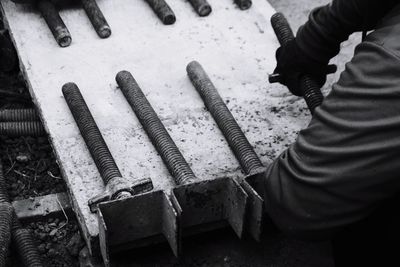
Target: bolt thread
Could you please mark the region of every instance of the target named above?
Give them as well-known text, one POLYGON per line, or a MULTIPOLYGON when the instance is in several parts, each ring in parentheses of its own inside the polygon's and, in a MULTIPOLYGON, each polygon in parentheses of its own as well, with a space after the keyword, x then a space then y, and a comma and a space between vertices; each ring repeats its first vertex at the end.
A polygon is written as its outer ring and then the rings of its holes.
POLYGON ((215 87, 202 67, 198 62, 194 61, 187 65, 187 73, 194 86, 202 98, 206 106, 212 115, 238 160, 242 168, 246 174, 250 174, 263 166, 260 160, 236 121, 219 94, 215 87))
POLYGON ((0 135, 12 137, 27 136, 31 136, 35 137, 44 136, 46 132, 45 131, 42 124, 38 121, 26 121, 22 122, 0 122, 0 135))
POLYGON ((88 17, 97 33, 99 37, 104 38, 108 38, 111 34, 111 29, 106 20, 96 1, 94 0, 81 0, 82 2, 83 7, 88 17))
POLYGON ((60 47, 66 47, 70 45, 72 40, 71 36, 65 24, 60 16, 58 11, 55 6, 51 1, 47 0, 39 0, 37 4, 40 11, 47 24, 53 35, 60 47))
MULTIPOLYGON (((306 75, 301 78, 300 82, 300 86, 303 98, 304 98, 309 109, 312 115, 314 112, 315 108, 319 106, 323 101, 323 96, 321 92, 319 87, 313 79, 307 75, 306 75)), ((271 23, 277 37, 281 45, 283 45, 290 41, 294 39, 294 35, 287 20, 286 19, 283 14, 278 12, 271 17, 271 23)))
POLYGON ((241 10, 246 10, 250 8, 252 4, 252 1, 250 0, 235 0, 235 2, 241 10))
POLYGON ((3 168, 1 162, 0 163, 0 203, 9 203, 10 201, 7 191, 6 181, 3 172, 3 168))
POLYGON ((43 266, 41 260, 41 258, 34 240, 28 229, 22 228, 20 223, 14 211, 12 229, 12 239, 13 245, 16 249, 19 255, 21 261, 25 267, 39 267, 43 266))
POLYGON ((284 15, 279 12, 274 14, 271 18, 271 24, 274 31, 280 44, 283 45, 290 41, 294 39, 294 35, 288 22, 284 15))
POLYGON ((311 114, 313 114, 316 108, 322 104, 323 100, 323 96, 319 88, 319 87, 314 80, 307 76, 303 76, 301 79, 301 88, 303 96, 309 109, 311 114))
POLYGON ((104 140, 99 129, 96 124, 92 115, 77 85, 73 83, 67 83, 61 88, 66 101, 77 124, 83 138, 88 148, 103 180, 106 186, 111 179, 122 176, 104 140))
POLYGON ((11 204, 7 202, 0 202, 0 266, 6 266, 7 258, 8 256, 9 246, 11 239, 11 229, 13 213, 13 208, 11 204))
POLYGON ((139 86, 132 75, 126 71, 121 71, 116 75, 116 80, 120 88, 139 120, 158 152, 161 156, 169 171, 174 178, 177 184, 186 184, 198 180, 169 134, 139 86))
POLYGON ((175 15, 171 8, 170 7, 165 1, 166 0, 146 0, 146 1, 150 6, 156 14, 165 25, 170 25, 174 23, 175 23, 176 19, 175 15))
POLYGON ((207 1, 208 0, 189 0, 189 1, 195 10, 198 14, 198 15, 202 16, 206 16, 210 14, 212 10, 212 9, 210 5, 207 1))
MULTIPOLYGON (((9 197, 7 193, 6 184, 1 163, 0 164, 0 232, 0 253, 3 253, 3 243, 8 244, 7 238, 12 239, 13 245, 17 250, 22 262, 24 266, 29 267, 39 267, 43 266, 36 246, 34 243, 33 239, 28 230, 22 228, 14 209, 9 201, 9 197), (9 223, 10 229, 7 228, 7 223, 9 223), (5 226, 3 231, 3 222, 5 226)), ((0 259, 0 266, 4 266, 1 261, 3 259, 0 259)), ((4 248, 8 248, 5 245, 4 248)), ((2 254, 0 257, 2 258, 2 254)))
POLYGON ((3 110, 0 110, 0 121, 7 122, 14 122, 33 121, 38 121, 40 120, 38 115, 35 109, 7 109, 3 110))

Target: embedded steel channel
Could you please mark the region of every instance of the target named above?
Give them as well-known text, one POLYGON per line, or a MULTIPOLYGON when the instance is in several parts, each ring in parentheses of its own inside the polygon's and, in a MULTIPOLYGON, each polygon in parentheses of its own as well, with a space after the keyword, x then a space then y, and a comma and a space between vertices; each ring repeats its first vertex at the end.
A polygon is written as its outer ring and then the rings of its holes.
POLYGON ((77 85, 73 83, 68 83, 63 86, 62 91, 73 116, 97 167, 106 187, 104 194, 99 195, 89 201, 89 205, 94 212, 96 204, 101 202, 113 199, 119 199, 131 197, 133 195, 151 190, 153 187, 150 179, 137 179, 132 187, 122 176, 103 138, 99 129, 96 124, 92 115, 77 85))
POLYGON ((235 0, 235 2, 240 9, 242 10, 246 10, 250 8, 252 4, 252 1, 250 0, 235 0))
POLYGON ((177 200, 177 204, 182 210, 182 222, 183 230, 187 230, 187 233, 194 231, 195 232, 207 231, 207 226, 227 221, 240 238, 242 235, 248 196, 242 187, 233 179, 225 177, 213 180, 201 180, 196 177, 188 164, 170 136, 133 77, 128 71, 122 71, 117 74, 116 80, 122 92, 134 111, 153 144, 156 148, 179 187, 174 188, 171 194, 177 200))
MULTIPOLYGON (((303 98, 304 98, 312 115, 316 107, 320 106, 323 101, 323 96, 317 83, 308 75, 303 75, 300 80, 300 87, 302 92, 303 98)), ((271 24, 278 39, 281 45, 283 45, 290 41, 294 39, 294 35, 287 20, 286 19, 283 14, 278 12, 274 14, 271 18, 271 24)), ((272 81, 277 81, 277 77, 271 76, 272 81)))
POLYGON ((70 45, 72 40, 71 35, 59 14, 59 13, 55 5, 49 0, 39 0, 37 3, 38 8, 46 22, 54 37, 60 47, 66 47, 70 45))
POLYGON ((176 19, 174 12, 172 10, 165 0, 145 0, 150 6, 162 22, 166 25, 170 25, 175 23, 176 19))
POLYGON ((189 1, 195 10, 198 14, 200 16, 207 16, 211 13, 212 9, 210 5, 207 1, 208 0, 189 0, 189 1))
POLYGON ((251 205, 249 213, 252 218, 247 220, 247 226, 248 230, 256 240, 260 239, 263 217, 263 199, 259 196, 262 194, 261 190, 252 187, 245 181, 248 179, 254 179, 254 177, 260 177, 265 170, 264 166, 238 124, 219 94, 217 90, 204 70, 198 62, 194 61, 188 64, 187 69, 188 76, 201 97, 223 134, 239 162, 243 170, 248 177, 243 180, 242 184, 249 196, 251 205))
POLYGON ((88 17, 96 31, 99 37, 104 38, 108 38, 111 34, 111 29, 106 20, 102 12, 97 4, 96 0, 81 0, 84 9, 88 17))

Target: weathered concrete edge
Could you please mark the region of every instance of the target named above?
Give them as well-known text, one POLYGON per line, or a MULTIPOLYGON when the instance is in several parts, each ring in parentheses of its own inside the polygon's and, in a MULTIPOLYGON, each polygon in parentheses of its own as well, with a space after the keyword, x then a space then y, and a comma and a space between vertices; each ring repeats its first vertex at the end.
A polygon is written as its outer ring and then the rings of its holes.
MULTIPOLYGON (((42 122, 44 128, 47 134, 54 153, 56 157, 57 162, 60 161, 60 157, 53 145, 52 138, 45 120, 43 120, 41 106, 36 102, 36 98, 34 96, 34 91, 32 85, 29 81, 28 76, 27 69, 25 65, 21 59, 20 52, 16 44, 13 33, 11 29, 3 7, 3 1, 0 1, 0 11, 3 18, 4 27, 9 31, 9 35, 12 42, 17 52, 19 62, 20 70, 24 78, 24 80, 31 96, 32 100, 37 108, 38 114, 42 122)), ((98 235, 91 233, 87 227, 85 222, 83 218, 83 214, 80 214, 77 202, 72 193, 68 192, 69 198, 72 205, 72 209, 74 212, 80 225, 85 227, 81 227, 82 234, 88 246, 90 251, 92 251, 92 247, 98 240, 98 235)), ((59 164, 62 177, 66 177, 65 171, 61 165, 59 164)))

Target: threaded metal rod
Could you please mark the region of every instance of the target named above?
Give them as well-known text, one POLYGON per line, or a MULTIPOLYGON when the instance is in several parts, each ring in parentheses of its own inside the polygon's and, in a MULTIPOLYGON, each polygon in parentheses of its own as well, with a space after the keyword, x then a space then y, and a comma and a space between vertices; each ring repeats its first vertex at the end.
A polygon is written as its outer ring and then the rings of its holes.
POLYGON ((274 31, 280 44, 283 45, 290 41, 294 39, 294 34, 287 20, 283 14, 279 12, 276 12, 271 18, 271 24, 274 31))
POLYGON ((96 31, 99 37, 104 38, 108 38, 111 34, 111 29, 106 20, 102 12, 97 4, 96 0, 81 0, 84 9, 88 17, 96 31))
POLYGON ((263 166, 260 160, 231 113, 222 99, 217 90, 204 70, 198 62, 194 61, 187 65, 187 72, 190 79, 196 89, 202 98, 204 102, 226 139, 246 174, 250 174, 263 166))
POLYGON ((41 122, 37 121, 33 121, 31 122, 0 122, 0 135, 12 137, 29 136, 37 137, 42 136, 44 136, 46 133, 41 122))
POLYGON ((42 267, 41 258, 34 240, 28 229, 22 228, 22 227, 14 210, 13 214, 12 233, 12 239, 13 247, 17 250, 19 257, 21 261, 25 267, 42 267))
MULTIPOLYGON (((300 89, 308 107, 312 115, 314 112, 315 108, 321 105, 323 101, 323 96, 317 83, 308 75, 303 75, 300 81, 300 89)), ((278 40, 282 46, 295 38, 293 33, 288 22, 282 13, 277 12, 271 18, 271 24, 278 39, 278 40)))
POLYGON ((9 247, 11 239, 11 228, 12 224, 13 208, 11 204, 7 202, 0 202, 0 266, 6 266, 7 259, 8 255, 9 247))
POLYGON ((77 124, 83 138, 104 182, 105 185, 114 178, 122 177, 122 176, 103 138, 99 129, 96 124, 92 115, 77 85, 73 83, 67 83, 61 88, 66 101, 77 124))
POLYGON ((250 0, 235 0, 235 2, 241 10, 245 10, 250 8, 252 4, 252 1, 250 0))
POLYGON ((39 0, 37 4, 40 11, 47 24, 53 35, 60 47, 66 47, 70 45, 72 40, 71 35, 59 14, 59 13, 55 6, 51 1, 47 0, 39 0))
MULTIPOLYGON (((29 267, 40 267, 44 265, 42 265, 40 256, 34 241, 29 231, 23 228, 22 227, 14 210, 10 202, 9 197, 7 193, 5 178, 3 172, 3 167, 0 161, 0 204, 5 204, 10 206, 7 208, 6 213, 0 213, 0 215, 7 215, 5 216, 0 216, 0 221, 6 220, 6 224, 10 221, 9 235, 14 247, 17 251, 24 266, 29 267)), ((3 240, 0 237, 0 243, 7 242, 7 240, 3 240)), ((0 235, 4 236, 2 230, 0 231, 0 235)), ((6 265, 0 265, 1 267, 6 265)), ((7 235, 4 237, 7 238, 7 235)))
POLYGON ((0 110, 0 121, 3 122, 14 122, 33 121, 39 121, 40 119, 35 109, 3 109, 5 110, 0 110))
POLYGON ((116 75, 116 80, 120 88, 139 120, 158 152, 161 156, 169 171, 178 185, 190 183, 197 179, 193 172, 169 134, 137 83, 132 75, 127 71, 121 71, 116 75))
POLYGON ((189 0, 189 1, 195 10, 198 14, 200 16, 207 16, 211 13, 212 9, 210 5, 207 1, 208 0, 189 0))
POLYGON ((163 24, 168 25, 175 23, 176 19, 175 15, 171 8, 170 7, 165 1, 166 0, 145 0, 150 6, 163 23, 163 24))

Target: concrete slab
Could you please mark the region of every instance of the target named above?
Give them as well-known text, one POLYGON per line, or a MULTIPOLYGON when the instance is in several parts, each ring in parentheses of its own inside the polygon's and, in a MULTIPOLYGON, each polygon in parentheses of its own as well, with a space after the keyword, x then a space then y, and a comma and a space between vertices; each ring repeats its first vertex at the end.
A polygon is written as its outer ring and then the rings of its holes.
POLYGON ((118 71, 125 69, 133 74, 196 174, 200 179, 211 179, 222 176, 243 176, 238 163, 209 113, 204 108, 204 104, 186 75, 186 65, 193 60, 199 61, 208 73, 251 143, 265 164, 278 155, 296 136, 297 131, 306 125, 308 118, 302 111, 306 108, 302 100, 292 96, 281 86, 268 84, 267 72, 272 72, 275 64, 274 54, 278 44, 268 20, 275 10, 264 0, 253 0, 253 5, 248 11, 240 11, 231 0, 209 0, 214 10, 209 17, 199 18, 187 1, 168 1, 177 16, 177 22, 171 26, 164 26, 144 1, 120 0, 98 0, 99 5, 113 30, 112 37, 104 40, 98 38, 83 10, 79 9, 62 10, 61 15, 72 35, 72 45, 66 49, 58 47, 44 21, 36 11, 29 7, 17 6, 9 0, 1 0, 3 13, 19 54, 21 65, 30 91, 49 135, 71 195, 71 200, 88 245, 97 243, 98 227, 96 217, 91 213, 87 204, 88 200, 103 191, 103 183, 61 93, 62 84, 74 81, 80 88, 124 177, 152 177, 155 189, 168 189, 173 186, 172 179, 116 84, 115 77, 118 71))

